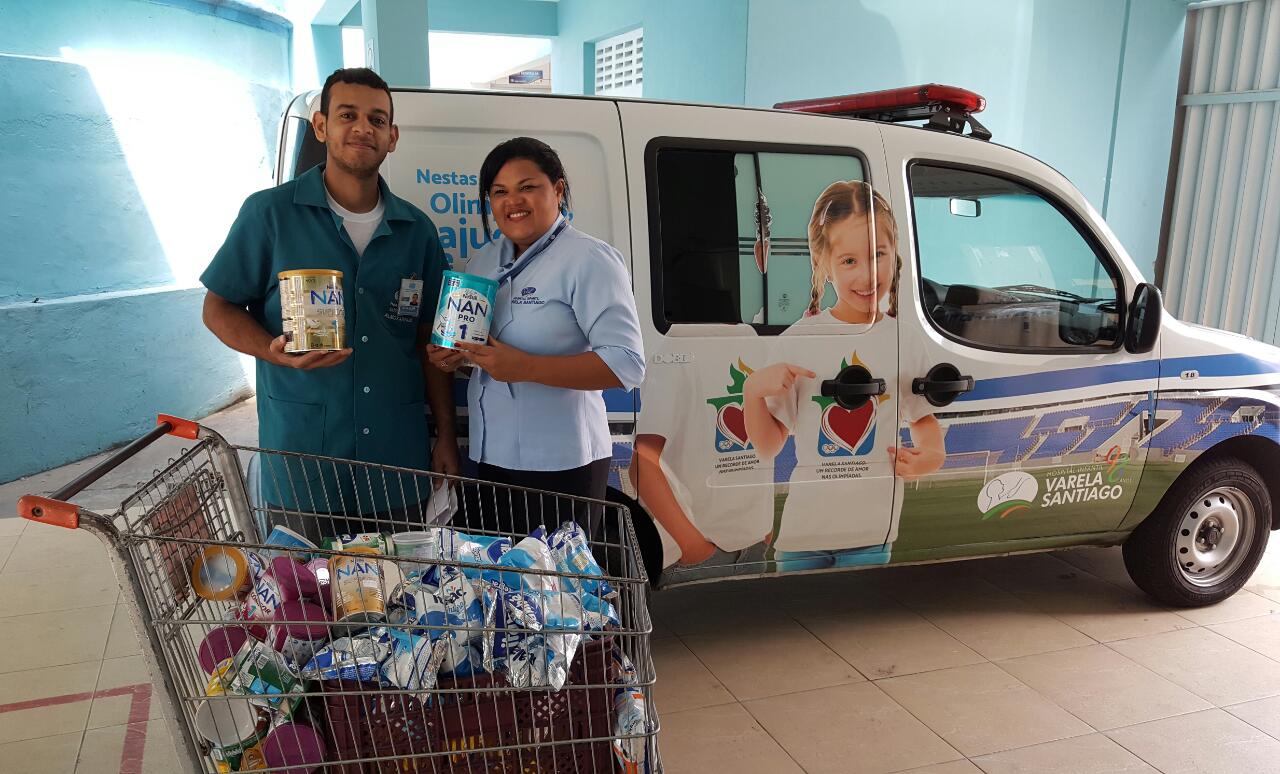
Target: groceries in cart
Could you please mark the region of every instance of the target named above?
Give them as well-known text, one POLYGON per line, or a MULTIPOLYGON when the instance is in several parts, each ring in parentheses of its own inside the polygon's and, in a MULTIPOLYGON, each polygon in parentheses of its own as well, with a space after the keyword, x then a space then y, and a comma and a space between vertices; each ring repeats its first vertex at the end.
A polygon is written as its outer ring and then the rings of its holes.
MULTIPOLYGON (((474 535, 443 527, 397 533, 346 534, 323 540, 319 546, 287 528, 275 526, 261 550, 231 545, 207 545, 195 556, 191 569, 192 588, 203 599, 226 605, 227 623, 210 629, 196 649, 200 667, 210 676, 205 694, 211 698, 197 711, 196 728, 214 747, 214 761, 229 772, 259 767, 270 751, 303 746, 314 760, 292 757, 303 764, 324 761, 324 741, 307 722, 324 725, 299 697, 333 682, 372 684, 378 689, 409 692, 427 707, 442 678, 497 676, 510 688, 562 690, 582 644, 622 625, 612 599, 617 598, 579 525, 569 521, 550 533, 542 526, 514 544, 509 537, 474 535), (288 726, 290 743, 271 742, 272 728, 288 726)), ((625 734, 643 713, 629 704, 618 703, 618 733, 625 734)), ((617 702, 634 700, 639 688, 619 688, 617 702)))
POLYGON ((649 774, 651 769, 646 742, 646 735, 649 721, 645 696, 638 671, 625 653, 615 649, 611 655, 613 660, 613 682, 618 686, 614 693, 615 720, 613 750, 618 765, 623 774, 649 774))

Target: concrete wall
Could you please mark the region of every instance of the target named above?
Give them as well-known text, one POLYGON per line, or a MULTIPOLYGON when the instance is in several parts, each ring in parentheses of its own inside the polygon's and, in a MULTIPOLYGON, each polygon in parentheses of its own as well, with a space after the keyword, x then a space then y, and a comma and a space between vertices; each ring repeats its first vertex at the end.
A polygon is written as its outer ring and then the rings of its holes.
POLYGON ((0 379, 0 482, 82 457, 140 434, 159 411, 200 417, 250 392, 242 361, 202 328, 197 277, 219 244, 245 195, 270 185, 278 121, 289 94, 289 27, 280 19, 246 4, 192 0, 48 0, 40 3, 6 3, 0 28, 0 134, 0 165, 7 181, 0 189, 0 379))
POLYGON ((1119 84, 1112 148, 1112 171, 1101 212, 1149 280, 1155 282, 1161 222, 1170 160, 1186 14, 1184 3, 1153 0, 1132 0, 1119 84))
POLYGON ((1171 0, 988 0, 962 3, 951 0, 805 0, 750 0, 745 103, 764 107, 783 100, 938 82, 969 88, 987 97, 989 109, 980 116, 999 142, 1040 158, 1070 178, 1106 218, 1141 269, 1152 278, 1171 144, 1185 5, 1171 0))
POLYGON ((593 42, 642 25, 645 34, 644 93, 645 98, 727 104, 744 104, 746 81, 748 0, 646 0, 642 3, 625 0, 560 0, 558 17, 559 35, 553 45, 552 62, 555 92, 573 94, 592 93, 586 86, 592 82, 593 42))
MULTIPOLYGON (((557 35, 557 3, 550 0, 427 0, 429 30, 445 32, 551 37, 557 35)), ((357 0, 354 6, 341 21, 342 26, 361 26, 363 22, 363 3, 357 0)))
POLYGON ((1152 278, 1168 167, 1186 4, 1170 0, 772 0, 671 1, 560 0, 560 34, 552 50, 557 92, 583 94, 591 42, 636 26, 645 27, 645 98, 770 106, 779 101, 936 82, 961 86, 984 94, 990 106, 979 118, 995 133, 995 141, 1030 153, 1060 170, 1075 183, 1106 218, 1141 269, 1152 278))

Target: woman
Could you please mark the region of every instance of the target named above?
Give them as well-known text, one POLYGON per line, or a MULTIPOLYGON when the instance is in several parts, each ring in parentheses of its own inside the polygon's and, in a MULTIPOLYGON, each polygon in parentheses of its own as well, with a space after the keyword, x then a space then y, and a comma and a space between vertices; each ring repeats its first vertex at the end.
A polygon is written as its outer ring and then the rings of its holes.
MULTIPOLYGON (((626 263, 617 249, 572 227, 566 217, 570 203, 569 182, 556 151, 539 140, 522 136, 497 145, 486 157, 478 179, 485 236, 490 236, 489 210, 501 233, 471 258, 466 271, 499 281, 488 345, 460 344, 458 350, 429 346, 430 361, 450 373, 467 364, 475 366, 468 390, 470 457, 479 464, 478 477, 498 484, 604 499, 613 449, 601 390, 612 388, 634 389, 645 375, 641 336, 626 263)), ((583 513, 553 512, 550 500, 533 502, 522 496, 507 499, 500 493, 496 509, 491 497, 480 498, 486 527, 493 524, 495 511, 511 513, 511 522, 497 527, 519 532, 544 522, 549 528, 583 513)))

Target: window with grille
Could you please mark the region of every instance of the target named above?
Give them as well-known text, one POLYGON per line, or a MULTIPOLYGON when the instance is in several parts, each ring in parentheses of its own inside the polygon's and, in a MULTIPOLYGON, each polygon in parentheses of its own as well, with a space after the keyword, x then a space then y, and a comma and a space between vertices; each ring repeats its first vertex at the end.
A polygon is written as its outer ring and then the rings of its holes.
POLYGON ((595 73, 594 94, 603 95, 637 97, 643 96, 643 75, 644 43, 643 28, 637 28, 624 33, 599 41, 595 45, 595 73))

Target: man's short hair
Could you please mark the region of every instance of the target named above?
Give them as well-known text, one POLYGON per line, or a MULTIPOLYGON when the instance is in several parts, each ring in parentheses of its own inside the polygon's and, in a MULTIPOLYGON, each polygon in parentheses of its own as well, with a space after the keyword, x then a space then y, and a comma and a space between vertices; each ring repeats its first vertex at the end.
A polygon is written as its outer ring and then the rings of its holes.
POLYGON ((347 68, 335 70, 326 80, 322 89, 319 110, 327 119, 330 100, 330 93, 332 86, 336 83, 343 83, 360 85, 384 91, 392 104, 390 120, 394 122, 394 105, 388 84, 372 69, 362 67, 358 68, 347 68))

